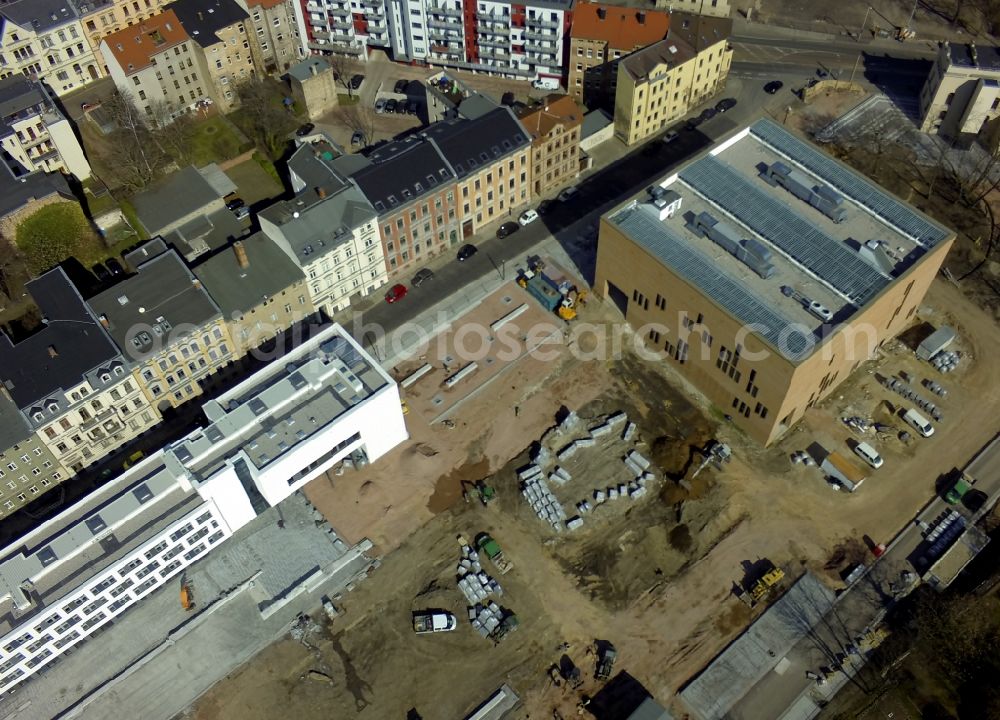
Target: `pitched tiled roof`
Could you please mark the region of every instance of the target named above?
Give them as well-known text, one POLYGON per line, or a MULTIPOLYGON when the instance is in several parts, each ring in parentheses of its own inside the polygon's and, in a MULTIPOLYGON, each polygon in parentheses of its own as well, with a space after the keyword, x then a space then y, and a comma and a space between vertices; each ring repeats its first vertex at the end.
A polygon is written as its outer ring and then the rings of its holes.
POLYGON ((188 33, 201 47, 209 47, 222 41, 216 34, 221 30, 249 18, 248 13, 233 0, 174 0, 166 9, 174 11, 188 33))
POLYGON ((126 74, 133 73, 150 65, 153 56, 188 40, 188 36, 173 10, 167 10, 140 23, 125 28, 104 38, 113 57, 126 74))
POLYGON ((691 46, 686 42, 678 37, 673 37, 669 39, 660 41, 633 53, 622 59, 621 64, 633 79, 638 80, 645 79, 658 65, 665 64, 671 69, 692 59, 696 54, 691 46))
POLYGON ((562 125, 566 130, 580 125, 583 120, 583 112, 569 95, 548 95, 537 107, 528 108, 519 118, 522 124, 534 139, 546 136, 557 125, 562 125))
POLYGON ((670 15, 662 12, 626 7, 611 6, 588 2, 580 2, 574 10, 571 37, 576 38, 606 41, 611 48, 628 51, 645 46, 662 39, 666 36, 671 24, 670 15))

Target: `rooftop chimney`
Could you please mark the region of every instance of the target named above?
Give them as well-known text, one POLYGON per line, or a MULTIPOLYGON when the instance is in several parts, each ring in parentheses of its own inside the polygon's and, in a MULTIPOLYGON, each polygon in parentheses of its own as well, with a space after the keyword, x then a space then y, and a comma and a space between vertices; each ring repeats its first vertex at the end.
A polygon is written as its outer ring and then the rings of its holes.
POLYGON ((106 329, 109 329, 110 324, 106 315, 102 314, 99 317, 100 324, 106 329))
POLYGON ((638 24, 643 25, 644 25, 646 17, 645 12, 641 11, 639 11, 636 15, 638 23, 638 24))
POLYGON ((326 198, 327 192, 325 188, 321 186, 316 186, 316 192, 317 196, 321 199, 326 198))
POLYGON ((602 7, 597 8, 597 15, 599 19, 603 21, 606 17, 606 9, 602 7))
POLYGON ((233 244, 233 250, 240 268, 245 269, 249 267, 249 260, 244 245, 242 241, 237 240, 233 244))
POLYGON ((197 14, 199 21, 202 21, 203 19, 203 13, 200 9, 197 13, 197 14))
POLYGON ((310 73, 313 77, 317 75, 317 70, 316 65, 315 63, 311 63, 309 67, 310 73))
POLYGON ((49 345, 47 349, 48 350, 48 354, 50 358, 58 358, 58 351, 54 345, 49 345))

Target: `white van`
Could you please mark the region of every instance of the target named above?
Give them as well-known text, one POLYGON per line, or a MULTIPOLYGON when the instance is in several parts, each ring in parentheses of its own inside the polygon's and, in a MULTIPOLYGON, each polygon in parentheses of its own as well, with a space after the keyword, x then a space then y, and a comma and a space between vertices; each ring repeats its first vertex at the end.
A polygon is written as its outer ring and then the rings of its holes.
POLYGON ((873 468, 877 469, 882 466, 883 460, 876 450, 870 444, 863 442, 859 442, 854 448, 854 452, 873 468))
POLYGON ((926 438, 934 435, 934 427, 928 420, 914 409, 910 408, 903 416, 903 420, 912 427, 922 436, 926 438))
POLYGON ((539 77, 532 81, 532 85, 535 89, 554 90, 560 89, 560 83, 558 78, 548 77, 539 77))

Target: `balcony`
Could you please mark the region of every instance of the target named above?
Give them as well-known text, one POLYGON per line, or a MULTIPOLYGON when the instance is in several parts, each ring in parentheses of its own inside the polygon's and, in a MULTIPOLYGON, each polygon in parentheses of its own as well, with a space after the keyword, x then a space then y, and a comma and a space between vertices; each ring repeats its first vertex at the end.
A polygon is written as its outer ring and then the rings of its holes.
POLYGON ((437 44, 456 44, 460 45, 463 44, 463 39, 461 35, 454 33, 447 33, 431 31, 427 35, 432 41, 436 41, 437 44))
POLYGON ((90 434, 96 439, 108 435, 113 435, 120 432, 125 428, 124 424, 118 416, 114 407, 103 410, 79 425, 81 430, 90 434))
POLYGON ((555 46, 542 45, 536 42, 526 42, 524 47, 527 53, 535 53, 546 56, 547 59, 550 56, 555 56, 560 50, 555 46))
POLYGON ((526 26, 550 29, 554 30, 560 28, 560 23, 556 21, 544 20, 537 17, 527 17, 525 20, 526 26))
POLYGON ((431 52, 443 57, 436 58, 446 60, 459 59, 464 57, 464 52, 459 49, 452 49, 445 45, 431 44, 430 47, 431 52))
POLYGON ((484 11, 477 11, 476 16, 477 20, 497 23, 510 26, 510 16, 498 13, 496 14, 484 11))
POLYGON ((350 30, 353 26, 352 22, 343 21, 337 20, 339 21, 333 21, 329 23, 329 27, 334 29, 341 30, 350 30))
POLYGON ((492 24, 488 25, 480 24, 477 27, 477 31, 483 34, 504 37, 509 37, 510 33, 509 28, 502 26, 496 26, 492 24))
POLYGON ((526 40, 531 40, 550 41, 554 43, 557 39, 557 35, 554 33, 546 33, 527 30, 523 33, 526 40))
POLYGON ((461 18, 463 13, 461 9, 455 8, 451 8, 440 6, 428 6, 426 12, 432 16, 437 16, 461 18))
POLYGON ((489 47, 506 49, 510 49, 510 43, 507 41, 503 41, 495 39, 489 38, 477 37, 477 45, 480 47, 489 48, 489 47))
POLYGON ((435 19, 431 18, 427 23, 429 28, 450 29, 460 29, 464 26, 460 20, 449 20, 435 19))
POLYGON ((362 5, 366 8, 376 8, 384 11, 384 5, 383 0, 362 0, 362 5))
POLYGON ((485 48, 479 50, 479 56, 482 58, 490 58, 494 60, 506 61, 510 59, 510 53, 499 49, 491 49, 485 48))

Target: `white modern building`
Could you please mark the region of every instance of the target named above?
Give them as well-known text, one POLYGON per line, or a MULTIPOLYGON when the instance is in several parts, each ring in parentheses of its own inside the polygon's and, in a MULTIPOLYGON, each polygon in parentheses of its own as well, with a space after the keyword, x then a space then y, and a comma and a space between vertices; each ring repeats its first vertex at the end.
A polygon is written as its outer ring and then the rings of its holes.
POLYGON ((308 50, 315 53, 339 53, 365 59, 369 47, 383 48, 397 61, 458 68, 508 77, 562 77, 573 0, 530 0, 524 4, 495 0, 304 0, 299 19, 308 50))
POLYGON ((0 565, 0 692, 7 692, 173 578, 262 513, 338 463, 358 466, 377 459, 407 438, 397 385, 338 325, 331 325, 231 390, 203 405, 206 425, 157 453, 1 551, 0 565))

